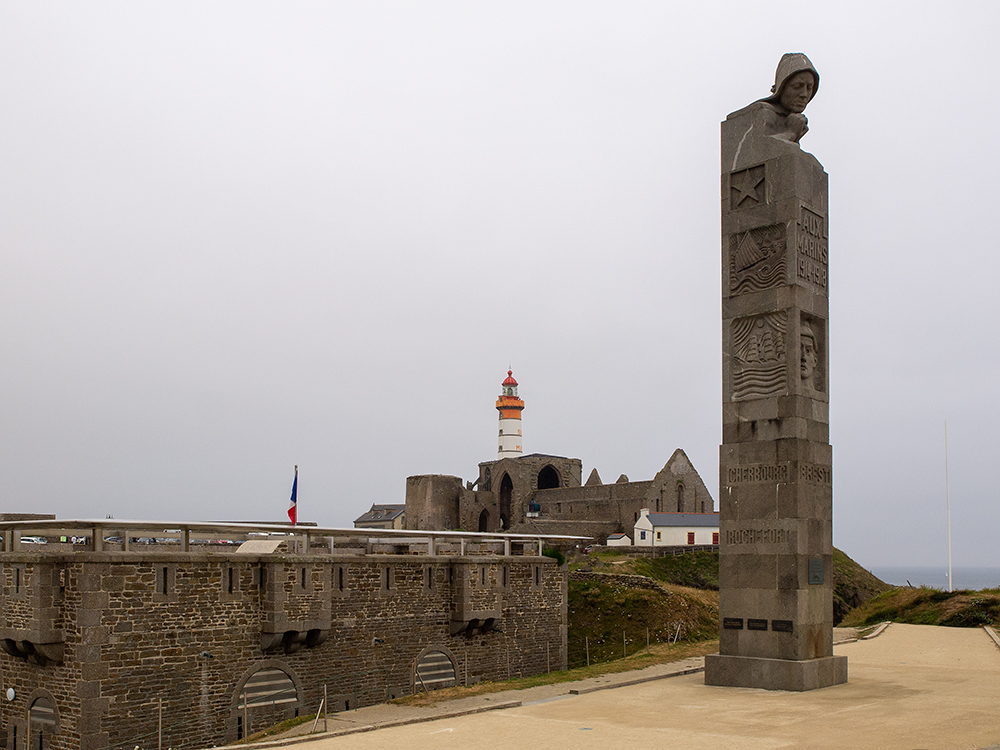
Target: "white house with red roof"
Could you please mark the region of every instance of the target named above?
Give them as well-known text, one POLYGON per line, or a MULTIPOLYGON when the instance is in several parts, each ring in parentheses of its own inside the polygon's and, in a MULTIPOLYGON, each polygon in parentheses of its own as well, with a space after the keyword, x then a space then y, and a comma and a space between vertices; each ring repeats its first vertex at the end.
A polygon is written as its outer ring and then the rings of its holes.
POLYGON ((634 523, 633 545, 638 546, 676 546, 699 545, 719 545, 719 513, 651 513, 647 507, 640 511, 640 518, 634 523))

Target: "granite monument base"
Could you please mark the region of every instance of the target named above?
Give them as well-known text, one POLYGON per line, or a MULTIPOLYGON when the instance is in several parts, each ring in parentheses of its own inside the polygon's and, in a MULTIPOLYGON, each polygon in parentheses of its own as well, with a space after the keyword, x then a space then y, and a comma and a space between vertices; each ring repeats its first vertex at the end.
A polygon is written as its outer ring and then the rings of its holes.
POLYGON ((801 661, 716 654, 705 656, 705 684, 709 685, 791 691, 800 692, 847 683, 848 678, 848 660, 846 656, 831 656, 801 661))

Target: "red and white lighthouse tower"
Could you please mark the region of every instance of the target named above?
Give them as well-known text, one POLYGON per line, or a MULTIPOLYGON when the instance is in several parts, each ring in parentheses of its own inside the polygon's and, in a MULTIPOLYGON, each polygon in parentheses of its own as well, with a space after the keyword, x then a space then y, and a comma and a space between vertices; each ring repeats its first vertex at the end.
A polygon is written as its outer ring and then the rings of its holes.
POLYGON ((508 370, 507 377, 502 384, 502 392, 496 403, 496 407, 499 412, 499 436, 498 459, 502 459, 506 457, 519 457, 522 453, 521 411, 525 408, 523 400, 519 399, 517 391, 518 383, 512 376, 512 370, 508 370))

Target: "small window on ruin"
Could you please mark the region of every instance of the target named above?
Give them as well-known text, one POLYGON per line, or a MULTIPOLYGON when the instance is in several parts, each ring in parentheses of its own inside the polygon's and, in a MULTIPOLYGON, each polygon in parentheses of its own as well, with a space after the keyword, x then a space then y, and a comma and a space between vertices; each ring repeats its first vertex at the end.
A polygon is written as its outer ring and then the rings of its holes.
POLYGON ((487 573, 486 566, 481 566, 480 571, 480 581, 482 586, 485 586, 487 582, 487 573))
POLYGON ((343 567, 339 567, 337 570, 337 584, 340 591, 345 591, 345 572, 343 567))
POLYGON ((534 580, 536 586, 540 585, 540 574, 541 570, 540 566, 534 566, 534 576, 535 582, 534 580))
POLYGON ((231 566, 227 566, 227 593, 231 594, 234 593, 235 587, 235 569, 231 566))
POLYGON ((20 588, 21 584, 21 571, 19 567, 14 567, 14 592, 15 594, 19 593, 20 588))

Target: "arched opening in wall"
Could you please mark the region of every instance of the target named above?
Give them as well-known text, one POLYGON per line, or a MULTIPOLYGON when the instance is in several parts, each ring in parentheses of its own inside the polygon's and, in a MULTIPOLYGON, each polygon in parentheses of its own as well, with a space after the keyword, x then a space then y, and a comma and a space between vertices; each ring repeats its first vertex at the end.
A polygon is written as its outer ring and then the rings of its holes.
POLYGON ((489 530, 490 515, 488 510, 484 509, 479 516, 478 527, 478 532, 488 532, 489 530))
POLYGON ((282 669, 272 666, 264 666, 251 674, 244 682, 236 700, 236 720, 237 739, 242 739, 260 728, 262 722, 269 725, 288 717, 282 715, 285 706, 296 706, 296 716, 299 702, 298 690, 290 675, 282 669))
POLYGON ((420 656, 416 664, 413 677, 415 691, 427 691, 450 687, 454 687, 456 683, 456 672, 454 664, 450 656, 439 649, 427 652, 420 656))
POLYGON ((684 485, 681 483, 677 483, 677 512, 684 512, 684 485))
POLYGON ((50 697, 44 696, 39 696, 32 701, 28 713, 28 719, 29 733, 27 747, 31 750, 44 750, 48 745, 50 736, 57 731, 57 715, 54 703, 50 697))
POLYGON ((556 469, 549 464, 542 468, 537 477, 537 489, 542 490, 542 489, 557 488, 561 486, 561 482, 560 477, 556 469))
POLYGON ((513 487, 513 483, 506 471, 501 479, 498 496, 498 501, 501 530, 507 530, 509 527, 509 521, 511 517, 511 510, 513 487))

